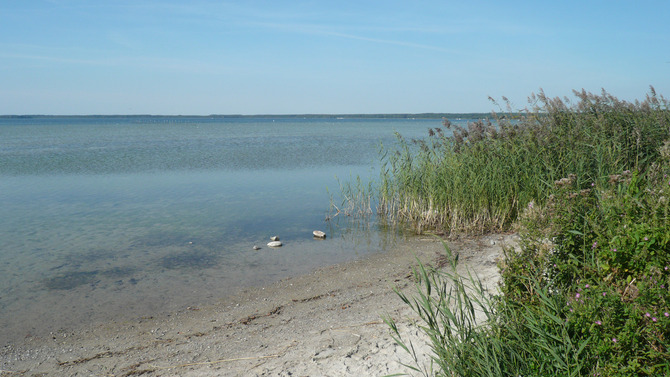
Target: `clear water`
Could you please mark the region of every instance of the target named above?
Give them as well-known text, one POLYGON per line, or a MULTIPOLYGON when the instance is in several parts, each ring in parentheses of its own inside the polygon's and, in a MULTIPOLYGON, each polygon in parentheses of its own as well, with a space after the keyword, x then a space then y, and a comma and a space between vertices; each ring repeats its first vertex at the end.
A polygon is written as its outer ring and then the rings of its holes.
POLYGON ((255 286, 384 250, 389 240, 373 229, 358 233, 356 223, 326 221, 332 194, 338 203, 339 185, 336 176, 345 181, 356 175, 366 179, 378 176, 378 146, 394 144, 394 130, 408 137, 424 137, 428 128, 441 126, 438 120, 340 119, 287 119, 172 117, 49 117, 45 118, 0 118, 0 344, 5 344, 27 336, 38 336, 82 323, 145 316, 209 302, 225 296, 242 287, 255 286), (279 235, 285 246, 274 250, 265 246, 272 235, 279 235), (325 230, 329 236, 325 241, 315 241, 310 234, 315 229, 325 230))

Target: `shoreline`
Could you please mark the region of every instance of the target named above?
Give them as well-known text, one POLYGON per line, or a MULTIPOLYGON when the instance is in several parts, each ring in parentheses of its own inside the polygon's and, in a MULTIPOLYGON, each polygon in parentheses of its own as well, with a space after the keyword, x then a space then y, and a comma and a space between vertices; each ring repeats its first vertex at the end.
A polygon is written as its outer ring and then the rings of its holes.
MULTIPOLYGON (((221 301, 164 315, 146 317, 120 322, 110 322, 89 326, 76 331, 62 331, 47 339, 34 337, 0 350, 0 376, 34 375, 171 376, 212 376, 221 374, 243 376, 298 375, 381 375, 408 372, 400 363, 409 361, 409 357, 392 339, 382 316, 390 316, 397 319, 409 337, 417 337, 416 329, 409 328, 411 312, 393 291, 393 287, 408 292, 412 292, 411 268, 416 265, 416 257, 424 263, 437 264, 444 251, 441 244, 429 236, 417 236, 407 240, 400 240, 392 250, 338 265, 321 268, 309 274, 288 278, 264 287, 245 289, 221 301)), ((452 249, 460 254, 459 266, 472 268, 490 289, 496 285, 498 275, 496 261, 501 251, 501 244, 514 244, 516 235, 489 235, 475 239, 447 242, 452 249)), ((429 355, 429 346, 416 344, 420 354, 429 355)))

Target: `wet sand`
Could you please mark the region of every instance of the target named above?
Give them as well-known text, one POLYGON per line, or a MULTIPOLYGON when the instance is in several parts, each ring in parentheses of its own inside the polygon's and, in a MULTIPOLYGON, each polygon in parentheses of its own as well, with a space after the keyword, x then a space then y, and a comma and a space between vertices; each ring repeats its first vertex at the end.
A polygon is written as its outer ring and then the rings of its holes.
MULTIPOLYGON (((408 355, 394 341, 381 316, 389 316, 398 321, 401 332, 414 342, 428 367, 430 363, 430 351, 416 328, 412 326, 413 315, 393 291, 393 287, 408 292, 412 292, 411 268, 416 265, 416 256, 425 263, 437 265, 444 254, 442 244, 430 237, 418 237, 401 242, 391 251, 348 263, 321 269, 306 275, 290 278, 262 287, 246 289, 224 300, 205 306, 187 307, 169 314, 98 324, 70 330, 63 329, 48 336, 31 337, 0 350, 0 376, 323 376, 379 376, 410 371, 400 363, 410 361, 408 355)), ((517 240, 515 235, 490 235, 476 239, 449 242, 451 249, 459 253, 459 269, 472 268, 489 288, 495 289, 498 279, 496 263, 504 244, 511 245, 517 240)))

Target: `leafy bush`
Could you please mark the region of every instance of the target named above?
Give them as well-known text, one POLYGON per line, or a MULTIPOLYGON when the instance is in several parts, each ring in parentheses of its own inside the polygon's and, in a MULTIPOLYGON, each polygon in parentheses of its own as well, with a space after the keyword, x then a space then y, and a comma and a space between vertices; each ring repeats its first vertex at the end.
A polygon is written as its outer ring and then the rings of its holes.
POLYGON ((562 316, 574 339, 591 339, 587 351, 594 360, 589 368, 602 376, 659 375, 670 370, 670 223, 668 198, 670 198, 670 160, 661 157, 646 173, 628 172, 613 176, 603 185, 594 184, 588 191, 577 190, 570 184, 563 184, 549 203, 547 211, 551 213, 551 228, 539 232, 533 220, 537 213, 524 218, 526 243, 522 253, 507 253, 503 275, 503 291, 506 298, 518 305, 527 305, 533 302, 534 291, 523 284, 530 280, 537 281, 557 295, 567 297, 567 310, 562 316), (552 239, 551 248, 548 252, 542 241, 552 239), (529 263, 533 268, 522 268, 529 263))

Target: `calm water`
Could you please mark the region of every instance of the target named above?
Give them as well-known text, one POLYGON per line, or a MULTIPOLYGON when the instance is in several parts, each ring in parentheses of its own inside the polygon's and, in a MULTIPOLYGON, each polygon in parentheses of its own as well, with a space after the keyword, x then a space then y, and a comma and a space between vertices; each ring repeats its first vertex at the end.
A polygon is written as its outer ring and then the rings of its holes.
POLYGON ((332 194, 338 204, 339 181, 358 175, 365 179, 378 176, 378 145, 394 143, 394 130, 408 137, 424 137, 428 128, 440 126, 440 120, 283 119, 156 117, 98 117, 68 118, 0 119, 0 345, 23 337, 71 327, 78 323, 144 316, 214 301, 242 287, 258 285, 384 250, 388 240, 375 231, 358 231, 354 223, 326 221, 332 194), (271 235, 280 235, 284 247, 270 250, 266 245, 271 235), (312 239, 311 232, 317 228, 329 233, 326 242, 312 239), (263 247, 254 252, 253 245, 263 247))

